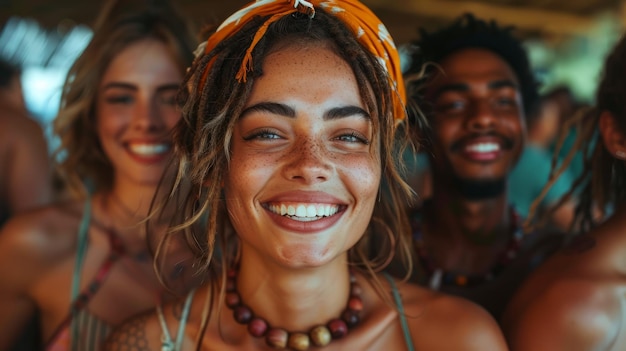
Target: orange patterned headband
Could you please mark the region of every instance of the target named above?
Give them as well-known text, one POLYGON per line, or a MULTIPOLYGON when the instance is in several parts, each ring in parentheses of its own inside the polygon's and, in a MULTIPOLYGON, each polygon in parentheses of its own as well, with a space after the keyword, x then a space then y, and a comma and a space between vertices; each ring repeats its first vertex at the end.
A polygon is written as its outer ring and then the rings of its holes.
MULTIPOLYGON (((308 14, 312 19, 315 14, 315 6, 319 6, 342 21, 353 33, 357 38, 359 42, 375 55, 386 70, 394 92, 394 106, 395 120, 405 119, 405 111, 404 107, 406 102, 405 89, 403 81, 398 52, 392 39, 386 28, 373 12, 357 0, 258 0, 247 5, 226 19, 206 43, 201 44, 196 53, 198 55, 209 52, 225 39, 238 30, 256 16, 269 16, 265 23, 258 29, 247 51, 239 71, 236 77, 239 82, 245 82, 247 78, 247 73, 252 66, 252 53, 256 45, 264 35, 269 25, 287 15, 297 12, 308 14)), ((211 66, 210 62, 203 74, 202 86, 211 66)))

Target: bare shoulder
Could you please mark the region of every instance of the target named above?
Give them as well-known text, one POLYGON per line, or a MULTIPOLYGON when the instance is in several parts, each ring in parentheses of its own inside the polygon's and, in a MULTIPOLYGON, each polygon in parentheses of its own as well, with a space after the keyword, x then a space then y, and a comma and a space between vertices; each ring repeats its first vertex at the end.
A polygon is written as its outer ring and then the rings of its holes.
POLYGON ((505 342, 501 332, 495 320, 481 307, 467 300, 440 293, 410 283, 398 283, 399 290, 402 296, 408 324, 417 349, 436 350, 507 350, 505 342))
POLYGON ((81 208, 73 203, 63 203, 63 204, 48 206, 33 210, 24 212, 11 218, 2 228, 0 232, 0 274, 2 282, 14 281, 6 279, 10 277, 28 279, 33 274, 39 274, 59 261, 73 254, 75 247, 76 232, 81 215, 81 208))
POLYGON ((526 306, 507 328, 507 338, 513 350, 578 350, 607 349, 614 344, 624 322, 622 312, 623 298, 626 287, 611 281, 585 278, 560 278, 551 283, 526 306))
POLYGON ((26 144, 30 142, 29 137, 43 138, 43 129, 39 123, 28 115, 26 112, 18 110, 14 108, 4 108, 4 105, 3 110, 0 114, 0 125, 5 142, 13 142, 26 144))
POLYGON ((104 351, 116 351, 129 350, 140 351, 161 350, 162 345, 161 340, 162 331, 159 322, 158 316, 155 311, 150 311, 133 317, 114 329, 107 339, 104 346, 104 351))

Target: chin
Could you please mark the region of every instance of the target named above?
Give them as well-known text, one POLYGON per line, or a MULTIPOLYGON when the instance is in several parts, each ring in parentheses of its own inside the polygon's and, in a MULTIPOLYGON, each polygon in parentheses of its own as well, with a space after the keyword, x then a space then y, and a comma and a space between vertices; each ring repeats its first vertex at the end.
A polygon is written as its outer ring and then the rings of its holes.
POLYGON ((331 261, 339 255, 337 254, 333 254, 329 248, 315 248, 298 246, 300 247, 292 247, 286 248, 278 252, 279 261, 286 266, 294 268, 311 268, 323 266, 331 261))

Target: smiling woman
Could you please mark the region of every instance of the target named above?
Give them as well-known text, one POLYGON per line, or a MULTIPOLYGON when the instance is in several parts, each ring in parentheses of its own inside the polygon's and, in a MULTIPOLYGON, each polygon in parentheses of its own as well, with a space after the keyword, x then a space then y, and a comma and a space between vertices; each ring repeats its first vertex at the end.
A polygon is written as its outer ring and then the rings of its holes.
POLYGON ((399 172, 393 156, 408 138, 404 128, 404 92, 396 49, 384 27, 370 10, 356 0, 312 1, 263 1, 254 2, 228 18, 202 48, 187 77, 187 89, 182 93, 183 121, 176 130, 175 149, 179 158, 178 178, 172 187, 163 188, 185 221, 171 233, 181 229, 204 262, 207 284, 178 303, 163 305, 155 313, 133 319, 116 331, 108 344, 108 350, 264 350, 270 348, 299 350, 322 346, 329 350, 411 350, 415 349, 502 350, 505 344, 493 320, 483 310, 463 300, 447 297, 376 273, 397 252, 408 252, 409 229, 402 208, 410 193, 399 172), (208 230, 199 235, 188 227, 208 215, 208 230), (368 260, 369 254, 380 249, 372 243, 383 243, 389 241, 379 260, 368 260), (389 235, 377 230, 385 223, 389 235))
MULTIPOLYGON (((156 7, 145 4, 131 11, 126 1, 111 1, 89 45, 73 66, 63 90, 62 107, 55 123, 55 131, 61 141, 58 167, 77 195, 71 199, 11 218, 0 234, 0 305, 0 349, 5 350, 31 317, 39 310, 42 337, 48 350, 100 350, 104 340, 112 328, 134 314, 153 308, 161 300, 171 298, 164 290, 153 271, 143 222, 147 215, 158 184, 172 158, 171 129, 182 117, 174 98, 187 66, 191 64, 194 39, 183 20, 166 3, 156 7)), ((151 227, 150 231, 165 228, 169 218, 161 218, 161 225, 151 227)))

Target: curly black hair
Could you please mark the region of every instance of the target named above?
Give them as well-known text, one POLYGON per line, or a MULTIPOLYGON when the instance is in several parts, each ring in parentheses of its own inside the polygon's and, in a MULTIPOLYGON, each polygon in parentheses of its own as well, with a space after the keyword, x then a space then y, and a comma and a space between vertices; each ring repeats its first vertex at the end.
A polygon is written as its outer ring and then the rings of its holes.
POLYGON ((423 28, 418 29, 420 38, 410 43, 416 50, 411 50, 409 66, 404 74, 408 77, 418 74, 424 69, 424 74, 422 79, 415 80, 407 79, 408 89, 411 98, 420 106, 425 105, 420 94, 415 93, 421 91, 421 86, 436 68, 431 65, 424 65, 430 63, 438 63, 450 55, 461 50, 469 48, 481 48, 491 51, 504 59, 514 71, 519 81, 525 114, 531 113, 539 97, 538 84, 532 71, 527 53, 520 40, 513 36, 513 27, 500 26, 495 20, 487 21, 477 18, 469 12, 458 18, 446 27, 430 33, 423 28))

